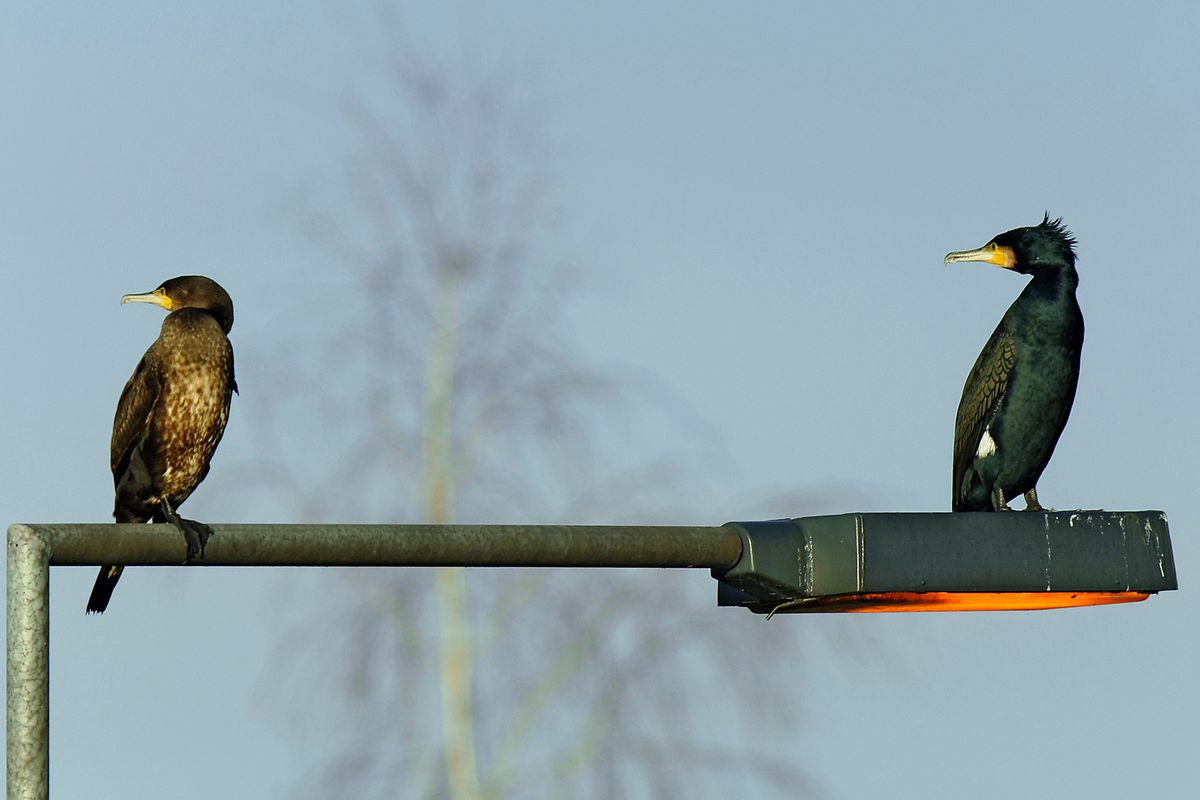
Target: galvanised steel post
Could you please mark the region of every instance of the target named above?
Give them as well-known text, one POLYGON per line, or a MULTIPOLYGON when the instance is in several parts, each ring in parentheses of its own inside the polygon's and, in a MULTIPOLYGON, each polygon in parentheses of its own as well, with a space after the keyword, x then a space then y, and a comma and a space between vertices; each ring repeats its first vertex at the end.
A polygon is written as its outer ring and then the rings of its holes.
POLYGON ((9 527, 7 558, 7 795, 10 800, 45 800, 48 796, 49 766, 49 561, 51 550, 49 535, 26 524, 9 527))

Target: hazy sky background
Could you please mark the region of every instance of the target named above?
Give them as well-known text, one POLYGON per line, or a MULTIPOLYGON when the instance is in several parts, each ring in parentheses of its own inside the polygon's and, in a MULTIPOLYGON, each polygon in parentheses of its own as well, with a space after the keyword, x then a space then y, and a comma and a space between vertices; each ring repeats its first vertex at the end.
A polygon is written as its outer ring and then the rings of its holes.
MULTIPOLYGON (((545 105, 546 170, 561 219, 545 246, 577 266, 585 282, 569 312, 580 363, 657 375, 720 440, 729 460, 726 481, 683 499, 701 524, 754 515, 753 498, 806 486, 851 487, 874 510, 919 511, 948 509, 951 431, 962 382, 976 354, 1026 278, 982 265, 942 266, 944 252, 980 246, 998 232, 1060 214, 1079 240, 1080 302, 1088 325, 1077 405, 1038 493, 1053 508, 1164 509, 1169 515, 1182 591, 1123 607, 1017 614, 744 617, 785 637, 803 628, 868 634, 874 647, 815 651, 796 676, 808 708, 786 744, 831 797, 1191 797, 1200 792, 1195 746, 1197 684, 1195 497, 1196 299, 1200 291, 1194 244, 1200 185, 1197 4, 1165 3, 1122 9, 1086 3, 759 4, 483 2, 415 5, 404 15, 408 36, 453 63, 514 65, 545 105)), ((276 521, 280 509, 222 503, 219 475, 251 457, 252 398, 272 390, 251 368, 295 331, 321 330, 323 302, 363 308, 372 298, 338 290, 342 266, 306 240, 298 208, 335 201, 341 167, 358 146, 340 105, 351 91, 376 91, 383 45, 372 3, 73 3, 8 8, 0 32, 3 137, 0 141, 0 259, 6 278, 0 478, 5 521, 110 520, 109 432, 118 392, 161 322, 152 308, 118 306, 119 297, 179 274, 210 274, 235 298, 240 395, 210 479, 187 504, 188 515, 211 521, 276 521)), ((314 603, 303 571, 147 570, 127 574, 106 617, 82 616, 94 570, 56 570, 52 584, 52 782, 57 797, 284 797, 337 731, 303 731, 270 696, 271 671, 314 603)), ((622 445, 632 462, 664 450, 688 451, 676 427, 649 425, 622 445)), ((712 583, 698 578, 683 603, 712 603, 712 583)), ((298 432, 330 421, 293 420, 298 432)))

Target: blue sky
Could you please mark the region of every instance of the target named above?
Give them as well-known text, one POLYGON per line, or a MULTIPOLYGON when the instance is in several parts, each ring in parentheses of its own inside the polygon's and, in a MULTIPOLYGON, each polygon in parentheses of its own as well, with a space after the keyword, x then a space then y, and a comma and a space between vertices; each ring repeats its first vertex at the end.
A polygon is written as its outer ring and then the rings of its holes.
MULTIPOLYGON (((1165 509, 1170 519, 1182 590, 1130 607, 1003 615, 902 615, 774 619, 777 630, 868 631, 880 644, 866 653, 814 653, 799 686, 810 695, 793 744, 830 797, 1188 796, 1200 789, 1191 736, 1198 702, 1191 567, 1195 562, 1195 302, 1200 286, 1191 251, 1199 196, 1197 6, 1170 2, 1136 10, 1080 3, 802 4, 629 3, 524 3, 413 7, 403 15, 409 37, 454 62, 501 64, 537 79, 552 199, 562 215, 543 245, 578 267, 584 284, 570 310, 570 332, 581 362, 654 376, 720 439, 729 467, 718 491, 696 491, 687 523, 754 514, 754 498, 799 487, 848 486, 874 511, 947 509, 951 428, 964 374, 1024 278, 980 265, 942 266, 944 252, 979 246, 997 232, 1060 214, 1079 239, 1080 302, 1088 324, 1078 402, 1038 493, 1054 508, 1165 509)), ((159 324, 147 308, 119 308, 117 298, 179 274, 208 273, 231 291, 238 313, 232 339, 244 366, 265 358, 282 330, 319 331, 329 271, 302 233, 297 208, 329 191, 356 142, 341 113, 347 93, 377 91, 381 43, 372 4, 262 3, 81 3, 10 9, 0 33, 4 131, 0 164, 0 259, 7 282, 0 479, 8 521, 107 520, 111 504, 107 443, 116 395, 159 324)), ((175 797, 282 796, 305 753, 261 697, 287 621, 277 599, 297 591, 295 573, 219 572, 220 596, 170 570, 122 582, 122 604, 101 621, 81 617, 92 574, 71 569, 53 577, 53 782, 62 796, 107 796, 100 783, 143 797, 166 781, 183 781, 175 797)), ((252 396, 269 388, 242 366, 242 391, 212 473, 251 457, 252 396)), ((676 427, 647 421, 623 446, 632 460, 693 448, 676 427)), ((269 521, 278 509, 223 505, 211 478, 187 506, 197 519, 269 521)))

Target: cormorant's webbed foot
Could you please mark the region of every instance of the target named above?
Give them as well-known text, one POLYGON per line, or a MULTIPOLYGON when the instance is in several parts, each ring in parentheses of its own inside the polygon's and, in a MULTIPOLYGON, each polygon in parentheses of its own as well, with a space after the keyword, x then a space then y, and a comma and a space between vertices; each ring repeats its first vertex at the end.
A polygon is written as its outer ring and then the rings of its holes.
POLYGON ((183 534, 187 547, 187 552, 185 564, 204 559, 204 551, 206 543, 213 534, 212 529, 206 524, 193 520, 182 518, 172 509, 169 503, 164 499, 161 505, 167 521, 174 525, 183 534))
POLYGON ((1036 491, 1036 486, 1023 494, 1026 504, 1026 511, 1044 512, 1054 510, 1044 508, 1039 502, 1036 491))
POLYGON ((1011 511, 1012 509, 1008 505, 1004 496, 1003 490, 998 486, 993 489, 991 496, 994 511, 1011 511))
POLYGON ((183 531, 187 547, 187 556, 186 563, 190 563, 196 560, 203 560, 205 547, 208 539, 214 534, 210 526, 195 520, 185 519, 180 517, 177 525, 183 531))

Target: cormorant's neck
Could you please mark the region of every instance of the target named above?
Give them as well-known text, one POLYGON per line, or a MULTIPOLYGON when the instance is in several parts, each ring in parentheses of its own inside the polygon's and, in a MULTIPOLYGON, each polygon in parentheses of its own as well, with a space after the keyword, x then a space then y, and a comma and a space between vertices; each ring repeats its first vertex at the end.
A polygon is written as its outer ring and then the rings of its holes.
POLYGON ((1073 296, 1079 282, 1078 275, 1073 265, 1068 263, 1062 265, 1055 269, 1044 268, 1038 271, 1026 287, 1022 294, 1051 300, 1063 300, 1073 296))
POLYGON ((1009 310, 1016 329, 1022 331, 1022 335, 1031 340, 1044 339, 1048 342, 1074 341, 1081 339, 1083 322, 1076 296, 1078 276, 1071 265, 1063 265, 1060 269, 1040 271, 1028 284, 1009 310))
POLYGON ((210 318, 218 324, 227 336, 232 328, 232 314, 218 309, 210 309, 190 306, 178 309, 168 314, 164 321, 164 326, 169 321, 174 321, 174 324, 182 325, 206 318, 210 318))
POLYGON ((216 323, 227 336, 229 329, 218 315, 209 310, 195 307, 186 307, 169 313, 163 320, 162 331, 165 332, 170 329, 182 329, 193 328, 198 325, 202 326, 216 323))

